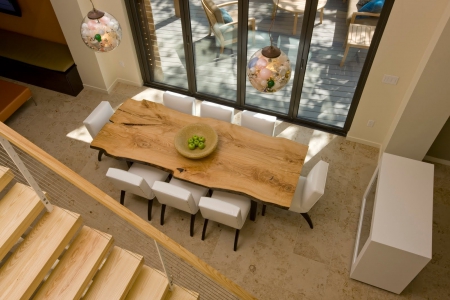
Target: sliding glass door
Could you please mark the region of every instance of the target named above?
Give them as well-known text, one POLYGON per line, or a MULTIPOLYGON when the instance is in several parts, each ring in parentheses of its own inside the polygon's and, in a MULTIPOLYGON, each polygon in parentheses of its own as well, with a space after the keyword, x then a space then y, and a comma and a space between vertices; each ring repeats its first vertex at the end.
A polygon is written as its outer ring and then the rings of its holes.
POLYGON ((237 1, 230 5, 219 7, 222 1, 213 1, 189 0, 190 24, 192 39, 192 48, 194 59, 194 66, 196 85, 196 92, 213 97, 235 102, 237 98, 237 32, 238 5, 237 1), (220 9, 225 10, 233 21, 225 23, 220 9))
MULTIPOLYGON (((360 96, 364 82, 359 79, 361 74, 367 75, 375 52, 367 47, 350 48, 344 62, 344 53, 349 31, 353 28, 349 22, 353 11, 357 11, 352 1, 332 0, 241 0, 237 1, 219 0, 142 0, 134 1, 126 0, 127 7, 134 21, 135 36, 145 84, 191 95, 199 99, 212 101, 233 106, 239 109, 246 109, 274 115, 288 121, 337 133, 345 134, 355 109, 354 95, 360 96), (285 87, 273 93, 260 92, 251 85, 246 74, 249 59, 258 50, 271 44, 275 45, 288 56, 291 68, 290 80, 285 87)), ((387 16, 381 26, 375 24, 372 28, 373 39, 379 41, 387 16)), ((394 0, 386 0, 390 9, 394 0)), ((356 18, 356 23, 365 20, 356 18)))

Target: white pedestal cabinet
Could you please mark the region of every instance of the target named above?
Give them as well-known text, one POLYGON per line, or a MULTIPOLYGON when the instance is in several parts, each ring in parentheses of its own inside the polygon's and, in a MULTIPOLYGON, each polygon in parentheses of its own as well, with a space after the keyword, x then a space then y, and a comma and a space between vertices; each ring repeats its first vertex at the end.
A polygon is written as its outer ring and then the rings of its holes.
MULTIPOLYGON (((433 184, 434 165, 385 153, 384 153, 379 166, 375 172, 364 196, 361 212, 350 277, 377 287, 399 294, 406 287, 431 259, 432 253, 433 184), (360 241, 363 226, 364 214, 367 214, 366 199, 370 196, 371 188, 375 188, 374 182, 376 182, 376 188, 374 198, 370 230, 366 241, 360 241)), ((367 231, 370 226, 365 226, 367 231)), ((366 217, 366 221, 371 219, 366 217)))

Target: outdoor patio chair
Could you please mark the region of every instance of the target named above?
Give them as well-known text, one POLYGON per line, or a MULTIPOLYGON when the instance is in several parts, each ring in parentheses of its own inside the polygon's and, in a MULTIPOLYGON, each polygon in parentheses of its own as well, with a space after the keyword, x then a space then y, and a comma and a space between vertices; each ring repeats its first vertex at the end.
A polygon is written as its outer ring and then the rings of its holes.
POLYGON ((275 127, 276 117, 259 113, 244 110, 241 115, 241 126, 248 128, 266 135, 273 136, 275 127))
POLYGON ((125 192, 128 192, 148 199, 148 220, 151 221, 153 199, 156 197, 151 188, 155 181, 163 181, 167 179, 169 175, 169 173, 153 167, 146 165, 135 163, 127 171, 114 168, 109 168, 105 176, 110 179, 116 187, 121 189, 120 204, 124 205, 125 192))
POLYGON ((180 94, 168 91, 163 92, 163 103, 165 106, 178 111, 184 113, 192 115, 195 115, 195 98, 180 94))
POLYGON ((219 120, 221 120, 227 122, 232 123, 234 115, 234 108, 206 101, 202 101, 201 105, 200 116, 203 117, 213 118, 219 120))
POLYGON ((202 239, 204 241, 208 222, 210 220, 232 227, 236 229, 234 245, 234 250, 236 252, 240 229, 242 228, 249 213, 251 205, 251 200, 243 196, 221 191, 214 191, 211 197, 202 197, 199 204, 200 210, 203 217, 205 219, 202 234, 202 239))
MULTIPOLYGON (((83 122, 88 131, 92 138, 96 136, 106 123, 108 123, 110 118, 114 113, 114 111, 112 107, 108 101, 102 101, 90 114, 83 122)), ((101 157, 104 152, 103 150, 100 150, 98 154, 98 161, 101 161, 101 157)))
MULTIPOLYGON (((300 176, 297 185, 289 211, 300 213, 304 217, 312 230, 313 224, 310 217, 309 218, 308 211, 311 209, 324 193, 327 175, 329 164, 326 162, 321 160, 315 165, 309 173, 307 177, 300 176)), ((266 205, 263 205, 262 215, 265 216, 266 205)))
MULTIPOLYGON (((207 17, 210 26, 209 29, 209 35, 214 32, 216 39, 220 45, 220 53, 223 53, 225 46, 230 45, 237 42, 237 32, 238 24, 237 19, 238 9, 227 11, 222 7, 233 5, 237 5, 239 1, 232 1, 216 5, 212 0, 201 0, 203 8, 207 17)), ((255 18, 249 18, 249 27, 254 33, 255 29, 255 18)))
POLYGON ((195 217, 199 209, 198 205, 200 198, 204 196, 208 193, 209 189, 198 185, 177 179, 172 177, 169 183, 160 181, 155 181, 152 187, 158 201, 162 204, 160 224, 164 226, 164 218, 166 205, 173 207, 191 214, 190 235, 192 237, 194 233, 194 229, 195 217))

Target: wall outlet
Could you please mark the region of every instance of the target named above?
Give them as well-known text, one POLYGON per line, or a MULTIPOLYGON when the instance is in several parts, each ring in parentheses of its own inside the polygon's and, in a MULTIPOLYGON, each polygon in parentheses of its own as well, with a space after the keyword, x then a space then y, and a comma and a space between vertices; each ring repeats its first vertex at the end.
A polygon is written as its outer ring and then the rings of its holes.
POLYGON ((390 75, 386 75, 386 73, 383 77, 382 82, 386 84, 389 84, 396 85, 399 79, 399 77, 398 76, 390 75))
POLYGON ((119 61, 119 65, 122 67, 125 67, 125 65, 123 61, 119 61))
POLYGON ((375 122, 374 120, 369 120, 367 124, 367 127, 373 127, 375 122))

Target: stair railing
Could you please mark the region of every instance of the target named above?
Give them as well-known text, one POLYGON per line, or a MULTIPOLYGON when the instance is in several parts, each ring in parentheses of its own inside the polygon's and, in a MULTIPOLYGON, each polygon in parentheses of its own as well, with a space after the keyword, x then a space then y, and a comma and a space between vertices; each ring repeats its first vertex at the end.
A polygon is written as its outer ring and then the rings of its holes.
POLYGON ((37 183, 34 178, 24 164, 12 146, 6 138, 0 137, 0 143, 16 165, 27 181, 30 186, 31 186, 38 196, 40 200, 44 205, 48 212, 52 212, 53 208, 52 204, 50 203, 48 199, 42 191, 42 190, 37 183))
MULTIPOLYGON (((111 211, 126 224, 155 241, 156 251, 160 259, 160 262, 172 289, 173 274, 183 272, 187 275, 180 280, 182 285, 189 284, 194 285, 193 291, 207 282, 204 294, 200 294, 201 299, 257 299, 241 287, 216 270, 186 249, 125 207, 72 170, 4 124, 0 122, 0 142, 25 179, 35 190, 37 194, 41 194, 44 205, 52 207, 48 200, 14 149, 13 144, 16 149, 47 168, 73 186, 111 211)), ((54 182, 49 182, 46 188, 50 189, 54 182)), ((30 168, 33 172, 40 172, 34 168, 30 168)), ((55 205, 59 205, 54 199, 55 205)))

